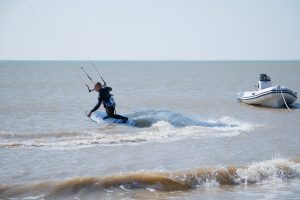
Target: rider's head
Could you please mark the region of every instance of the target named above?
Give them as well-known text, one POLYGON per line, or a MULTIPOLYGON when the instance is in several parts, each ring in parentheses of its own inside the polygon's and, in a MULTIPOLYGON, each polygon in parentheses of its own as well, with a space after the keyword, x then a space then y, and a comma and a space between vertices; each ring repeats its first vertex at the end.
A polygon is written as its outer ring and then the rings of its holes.
POLYGON ((94 90, 98 92, 102 89, 102 86, 100 82, 97 82, 94 87, 94 90))

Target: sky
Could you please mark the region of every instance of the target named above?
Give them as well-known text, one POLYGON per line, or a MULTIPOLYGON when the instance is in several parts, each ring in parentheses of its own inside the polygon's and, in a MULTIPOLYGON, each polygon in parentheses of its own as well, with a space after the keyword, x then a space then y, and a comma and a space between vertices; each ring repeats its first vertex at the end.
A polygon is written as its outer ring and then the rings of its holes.
POLYGON ((300 0, 0 0, 0 60, 140 60, 300 60, 300 0))

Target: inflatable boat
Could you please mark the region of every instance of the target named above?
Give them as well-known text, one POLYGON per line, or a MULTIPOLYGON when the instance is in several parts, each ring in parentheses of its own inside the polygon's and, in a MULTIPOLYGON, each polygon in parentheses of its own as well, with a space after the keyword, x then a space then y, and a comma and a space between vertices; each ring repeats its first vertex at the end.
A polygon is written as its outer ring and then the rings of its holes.
POLYGON ((269 107, 277 108, 285 106, 289 109, 289 105, 293 104, 296 101, 297 97, 297 93, 291 90, 286 87, 277 85, 278 86, 272 86, 272 83, 270 77, 265 74, 260 74, 260 78, 257 85, 258 89, 259 90, 253 91, 240 92, 238 95, 238 100, 242 102, 247 104, 258 105, 269 107))

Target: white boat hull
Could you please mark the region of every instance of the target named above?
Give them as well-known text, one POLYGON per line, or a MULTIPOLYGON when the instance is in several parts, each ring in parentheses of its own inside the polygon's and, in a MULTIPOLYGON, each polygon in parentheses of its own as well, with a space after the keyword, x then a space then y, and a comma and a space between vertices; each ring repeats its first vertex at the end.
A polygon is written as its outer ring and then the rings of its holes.
POLYGON ((256 91, 247 92, 239 93, 238 96, 238 100, 244 103, 254 105, 258 105, 277 108, 282 107, 286 104, 285 103, 289 105, 295 102, 297 98, 297 93, 294 92, 286 87, 274 86, 275 87, 271 87, 256 91))

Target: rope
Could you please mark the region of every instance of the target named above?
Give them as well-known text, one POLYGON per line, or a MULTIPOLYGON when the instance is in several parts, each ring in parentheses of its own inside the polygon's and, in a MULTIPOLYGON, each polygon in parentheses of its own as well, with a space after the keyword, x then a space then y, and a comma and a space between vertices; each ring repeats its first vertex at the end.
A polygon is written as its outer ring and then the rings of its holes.
POLYGON ((282 91, 282 89, 278 84, 277 90, 280 89, 282 97, 284 101, 286 108, 290 111, 292 111, 289 107, 287 103, 286 102, 285 98, 282 91))
POLYGON ((81 69, 92 83, 95 84, 95 83, 92 79, 84 69, 82 66, 81 69))
POLYGON ((77 71, 78 78, 79 77, 83 83, 87 88, 89 92, 95 91, 93 90, 95 89, 90 89, 88 85, 80 75, 77 71))
MULTIPOLYGON (((62 32, 56 25, 53 20, 53 19, 49 13, 45 10, 43 6, 38 4, 39 3, 33 4, 32 5, 31 0, 24 0, 25 5, 29 8, 31 12, 37 20, 41 26, 41 27, 45 28, 46 32, 45 34, 48 34, 49 37, 53 37, 55 40, 58 46, 63 52, 60 53, 64 56, 66 56, 70 57, 76 62, 74 63, 80 67, 81 67, 79 60, 75 53, 72 50, 69 45, 67 45, 63 38, 63 36, 62 32), (43 17, 47 19, 45 20, 40 19, 43 17)), ((90 89, 88 85, 81 76, 77 73, 77 74, 81 80, 88 89, 89 92, 94 91, 90 89)), ((62 21, 64 21, 63 17, 61 15, 62 21)), ((59 10, 56 7, 55 10, 59 10)), ((92 80, 90 82, 94 83, 92 80)))
MULTIPOLYGON (((35 4, 38 8, 37 10, 42 12, 42 14, 37 12, 36 11, 33 5, 31 5, 30 0, 24 0, 25 3, 38 20, 41 25, 45 25, 45 28, 52 32, 52 35, 47 32, 50 36, 56 35, 58 37, 54 37, 60 48, 61 49, 66 51, 72 58, 72 59, 76 61, 75 64, 79 66, 84 72, 90 81, 94 84, 96 83, 92 80, 92 79, 83 68, 80 64, 79 61, 80 61, 76 55, 76 54, 65 41, 64 41, 62 32, 56 25, 53 19, 49 14, 44 8, 44 7, 38 4, 39 3, 35 4), (47 19, 44 21, 39 18, 43 16, 47 19)), ((72 42, 77 44, 88 59, 89 62, 100 77, 104 84, 104 86, 106 86, 106 82, 105 82, 92 59, 90 57, 85 47, 84 46, 76 36, 76 31, 71 31, 73 30, 72 28, 67 22, 59 7, 59 5, 58 7, 54 1, 53 4, 49 4, 57 11, 57 14, 64 26, 68 31, 72 35, 75 42, 72 42)), ((83 80, 83 78, 79 76, 86 86, 88 88, 89 92, 94 91, 89 88, 89 87, 87 83, 83 80)))
MULTIPOLYGON (((57 12, 57 13, 65 27, 69 32, 70 33, 72 33, 74 41, 80 48, 85 55, 87 57, 90 64, 91 65, 92 65, 94 69, 97 73, 103 82, 104 84, 102 85, 106 86, 106 83, 102 77, 100 73, 97 69, 96 65, 92 59, 91 59, 85 46, 81 41, 77 34, 77 31, 72 31, 74 30, 70 24, 68 23, 63 14, 60 8, 54 1, 52 5, 57 12)), ((93 84, 95 83, 92 80, 93 84)))

